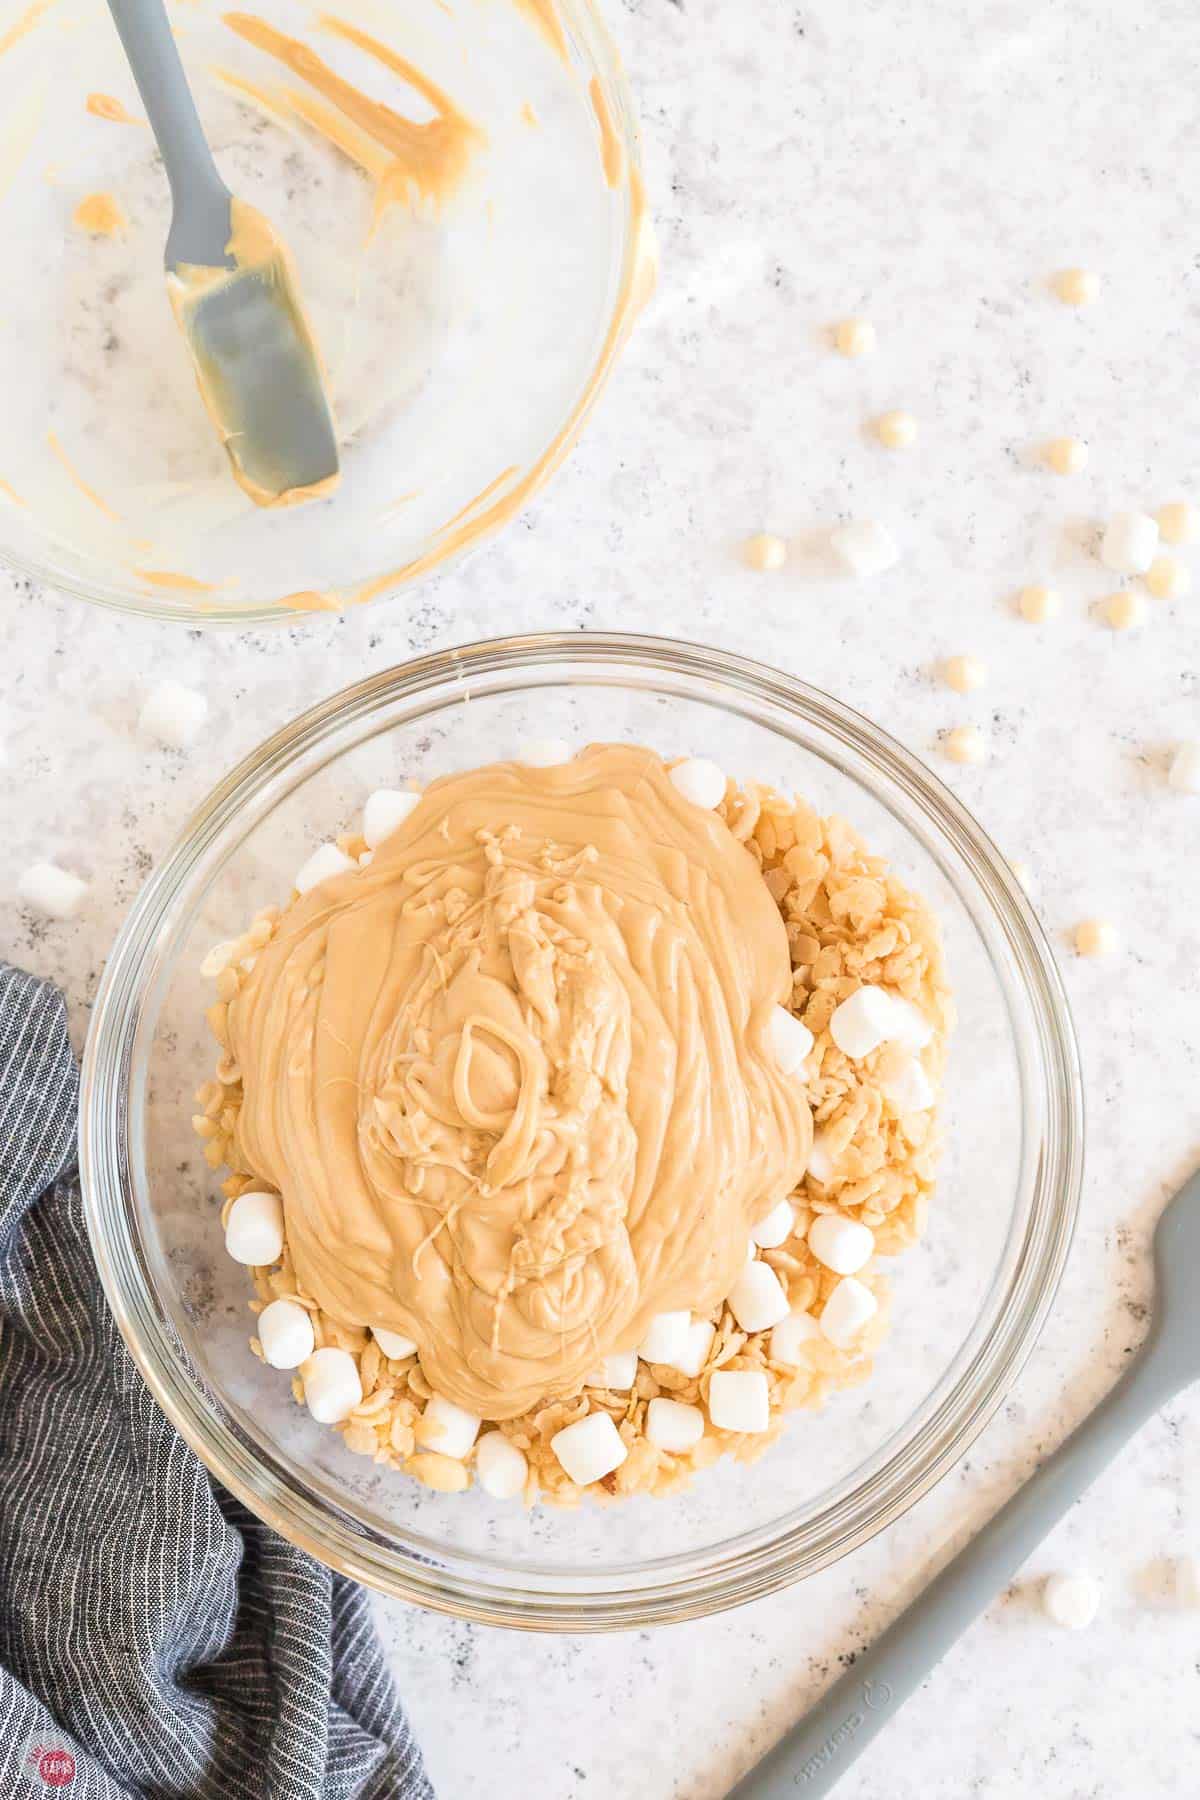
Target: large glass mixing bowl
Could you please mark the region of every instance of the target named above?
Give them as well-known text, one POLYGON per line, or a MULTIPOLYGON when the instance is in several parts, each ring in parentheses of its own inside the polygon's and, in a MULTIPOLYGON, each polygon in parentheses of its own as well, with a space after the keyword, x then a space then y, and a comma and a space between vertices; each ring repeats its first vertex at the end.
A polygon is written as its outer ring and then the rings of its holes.
POLYGON ((109 959, 95 1008, 84 1068, 81 1153, 88 1221, 100 1274, 120 1327, 160 1405, 217 1478, 278 1530, 330 1565, 390 1593, 481 1621, 591 1631, 694 1616, 759 1596, 843 1556, 902 1513, 959 1458, 1003 1398, 1045 1319, 1067 1254, 1081 1180, 1081 1090, 1072 1028, 1056 967, 1032 911, 1002 857, 951 793, 874 724, 792 677, 717 650, 645 637, 600 635, 506 638, 422 658, 348 688, 277 733, 215 788, 137 900, 109 959), (194 1088, 209 1075, 215 1051, 202 1014, 211 994, 198 969, 210 946, 237 933, 257 907, 286 897, 293 873, 315 843, 356 820, 368 791, 510 755, 521 736, 554 734, 571 741, 633 740, 670 752, 703 750, 738 777, 764 779, 849 818, 937 908, 959 1009, 946 1086, 947 1153, 924 1244, 893 1264, 893 1325, 868 1383, 790 1421, 782 1441, 754 1466, 725 1462, 699 1476, 689 1495, 562 1513, 439 1494, 354 1456, 291 1401, 288 1380, 249 1354, 248 1279, 223 1251, 216 1186, 190 1128, 194 1088))

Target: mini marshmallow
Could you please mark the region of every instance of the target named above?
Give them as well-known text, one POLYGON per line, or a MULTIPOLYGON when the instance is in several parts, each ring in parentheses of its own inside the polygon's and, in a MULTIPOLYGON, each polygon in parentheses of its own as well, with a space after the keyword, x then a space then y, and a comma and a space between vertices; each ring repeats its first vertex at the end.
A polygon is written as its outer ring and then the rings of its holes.
POLYGON ((416 1353, 417 1346, 414 1340, 395 1331, 380 1327, 371 1327, 372 1336, 385 1357, 391 1360, 402 1360, 416 1353))
POLYGON ((929 1110, 934 1105, 935 1091, 921 1062, 916 1056, 907 1055, 900 1058, 879 1078, 879 1086, 898 1116, 929 1110))
POLYGON ((901 996, 893 994, 890 996, 892 1022, 888 1041, 895 1042, 910 1050, 919 1051, 925 1048, 932 1039, 934 1032, 933 1026, 923 1011, 914 1003, 901 996))
POLYGON ((625 1392, 631 1389, 636 1378, 638 1358, 636 1350, 606 1355, 599 1366, 586 1377, 585 1385, 604 1388, 614 1392, 625 1392))
POLYGON ((710 1420, 717 1428, 731 1432, 754 1433, 765 1431, 769 1424, 769 1390, 766 1374, 755 1370, 721 1370, 714 1371, 710 1379, 708 1407, 710 1420))
POLYGON ((1161 538, 1164 542, 1174 545, 1190 543, 1200 536, 1200 513, 1186 502, 1173 502, 1160 509, 1156 516, 1161 538))
POLYGON ((266 1305, 258 1318, 258 1336, 266 1363, 277 1369, 296 1369, 312 1354, 315 1341, 312 1320, 307 1310, 293 1301, 282 1297, 266 1305))
POLYGON ((363 810, 362 833, 368 847, 372 851, 393 834, 420 802, 419 794, 405 790, 381 789, 373 792, 365 802, 363 810))
POLYGON ((1100 560, 1109 569, 1126 574, 1141 574, 1150 568, 1158 548, 1159 526, 1154 518, 1144 513, 1133 511, 1114 514, 1106 528, 1100 550, 1100 560))
POLYGON ((1168 784, 1174 791, 1191 794, 1200 793, 1200 742, 1185 742, 1176 747, 1171 757, 1168 773, 1168 784))
POLYGON ((834 1160, 829 1148, 828 1134, 819 1131, 814 1134, 806 1171, 823 1186, 827 1186, 833 1174, 834 1160))
POLYGON ((876 521, 855 521, 833 531, 830 540, 831 546, 839 561, 856 579, 868 578, 886 571, 899 560, 899 549, 892 535, 885 526, 876 521))
POLYGON ((238 946, 236 940, 228 940, 214 946, 206 955, 200 965, 200 974, 205 979, 213 980, 228 966, 238 946))
POLYGON ((227 1218, 225 1229, 225 1248, 234 1260, 246 1266, 259 1267, 270 1265, 277 1261, 283 1250, 283 1211, 280 1196, 271 1192, 252 1190, 244 1193, 235 1200, 227 1218))
POLYGON ((638 1354, 648 1362, 674 1365, 677 1357, 686 1353, 691 1317, 689 1310, 658 1314, 652 1319, 645 1338, 638 1348, 638 1354))
POLYGON ((174 680, 169 679, 156 684, 145 697, 138 719, 139 730, 165 747, 187 749, 196 738, 207 716, 208 704, 205 695, 174 680))
POLYGON ((305 1402, 312 1417, 320 1424, 339 1424, 361 1403, 363 1396, 358 1367, 354 1358, 348 1351, 335 1347, 324 1347, 314 1351, 301 1370, 305 1402))
POLYGON ((18 894, 25 903, 41 914, 61 919, 70 918, 77 912, 88 891, 89 884, 77 876, 50 862, 40 862, 33 865, 23 873, 18 882, 18 894))
POLYGON ((818 1321, 822 1334, 838 1348, 848 1348, 877 1311, 878 1303, 872 1291, 852 1275, 838 1282, 825 1304, 818 1321))
POLYGON ((1045 1612, 1056 1624, 1071 1630, 1084 1629, 1092 1623, 1098 1611, 1101 1597, 1099 1585, 1090 1575, 1057 1573, 1047 1579, 1043 1588, 1042 1599, 1045 1612))
POLYGON ((567 740, 557 737, 523 739, 518 746, 517 760, 527 766, 537 768, 547 768, 564 764, 571 760, 572 753, 567 740))
POLYGON ((689 757, 669 770, 669 778, 676 789, 690 802, 705 809, 714 809, 722 802, 726 789, 726 776, 716 763, 704 757, 689 757))
POLYGON ((552 1450, 570 1480, 582 1488, 602 1479, 625 1462, 628 1451, 612 1419, 607 1413, 598 1412, 590 1414, 555 1433, 550 1440, 552 1450))
POLYGON ((786 1075, 797 1074, 812 1049, 814 1041, 811 1031, 783 1005, 775 1005, 768 1026, 768 1037, 772 1052, 781 1071, 786 1075))
POLYGON ((808 1244, 813 1254, 822 1265, 843 1276, 855 1275, 869 1261, 874 1251, 874 1236, 870 1229, 858 1221, 839 1214, 819 1214, 813 1220, 808 1231, 808 1244))
POLYGON ((820 1337, 820 1327, 812 1314, 804 1311, 794 1311, 772 1329, 769 1350, 770 1360, 789 1366, 798 1366, 802 1359, 800 1354, 802 1347, 820 1337))
POLYGON ((727 1302, 741 1330, 748 1332, 767 1330, 786 1317, 789 1309, 786 1294, 774 1270, 766 1262, 756 1261, 745 1265, 727 1298, 727 1302))
POLYGON ((795 1223, 795 1210, 787 1200, 782 1200, 756 1225, 751 1230, 751 1240, 763 1249, 774 1249, 782 1245, 791 1234, 795 1223))
POLYGON ((476 1453, 475 1466, 479 1485, 492 1498, 506 1500, 517 1497, 523 1490, 527 1479, 528 1466, 525 1454, 499 1430, 491 1430, 479 1439, 476 1453))
POLYGON ((666 1451, 677 1454, 687 1453, 704 1434, 704 1415, 700 1408, 668 1398, 656 1397, 650 1400, 646 1413, 645 1434, 649 1442, 666 1451))
POLYGON ((830 1020, 830 1031, 834 1044, 844 1055, 853 1060, 865 1058, 892 1035, 896 1020, 893 999, 883 988, 868 984, 859 988, 835 1009, 830 1020))
POLYGON ((482 1422, 480 1418, 439 1395, 433 1394, 426 1405, 422 1417, 422 1428, 419 1435, 422 1445, 443 1455, 459 1460, 464 1459, 474 1444, 482 1422))
POLYGON ((357 864, 334 843, 328 842, 318 847, 302 865, 294 878, 294 886, 301 895, 308 892, 311 888, 328 879, 355 869, 357 864))
POLYGON ((715 1325, 707 1319, 698 1319, 691 1322, 685 1351, 675 1359, 670 1366, 687 1376, 697 1378, 702 1371, 709 1355, 716 1331, 715 1325))

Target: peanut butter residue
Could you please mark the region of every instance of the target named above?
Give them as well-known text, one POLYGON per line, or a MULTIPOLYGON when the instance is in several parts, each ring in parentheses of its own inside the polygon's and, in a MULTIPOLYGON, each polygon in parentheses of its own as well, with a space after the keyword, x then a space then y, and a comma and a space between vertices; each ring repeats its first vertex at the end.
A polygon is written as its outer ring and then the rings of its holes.
POLYGON ((72 215, 73 223, 80 229, 92 235, 113 236, 127 228, 127 220, 114 195, 107 192, 97 192, 86 196, 77 204, 72 215))
POLYGON ((516 8, 529 19, 539 31, 555 54, 565 63, 570 61, 566 37, 554 0, 515 0, 516 8))
POLYGON ((121 101, 112 96, 98 92, 92 92, 87 96, 86 109, 90 114, 107 121, 116 123, 143 126, 147 122, 129 113, 121 101))
POLYGON ((185 573, 167 570, 135 567, 133 573, 142 580, 152 586, 164 589, 188 592, 213 592, 213 584, 202 581, 185 573))
POLYGON ((503 763, 438 780, 367 868, 323 882, 288 909, 227 1012, 228 1045, 245 1093, 235 1132, 236 1164, 280 1189, 298 1282, 337 1321, 397 1329, 418 1341, 422 1369, 433 1389, 486 1418, 514 1418, 540 1399, 576 1391, 600 1352, 636 1345, 656 1312, 717 1305, 743 1266, 748 1229, 800 1180, 812 1141, 805 1090, 780 1073, 768 1041, 772 1010, 792 993, 786 929, 756 862, 717 816, 683 800, 652 751, 601 745, 552 770, 503 763))
POLYGON ((615 128, 610 109, 601 82, 597 76, 592 76, 589 85, 589 96, 600 136, 601 158, 606 185, 611 188, 618 186, 622 177, 624 165, 624 149, 620 138, 615 128))
POLYGON ((116 523, 121 523, 120 517, 97 492, 86 482, 73 465, 56 434, 52 431, 47 433, 46 444, 79 492, 97 509, 110 520, 116 523))
POLYGON ((8 29, 0 37, 0 57, 6 53, 32 30, 54 3, 54 0, 32 0, 32 2, 8 29))

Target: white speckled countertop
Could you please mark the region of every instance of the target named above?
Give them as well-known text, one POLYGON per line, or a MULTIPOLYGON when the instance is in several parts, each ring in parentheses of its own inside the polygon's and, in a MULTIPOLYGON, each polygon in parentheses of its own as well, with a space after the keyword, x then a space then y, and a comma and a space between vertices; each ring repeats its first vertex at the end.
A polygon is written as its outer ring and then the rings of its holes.
MULTIPOLYGON (((380 1603, 380 1624, 443 1796, 714 1800, 1103 1391, 1145 1326, 1147 1232, 1163 1198, 1200 1157, 1200 802, 1165 790, 1163 750, 1200 730, 1200 596, 1152 608, 1142 631, 1112 635, 1088 611, 1115 583, 1088 554, 1106 511, 1200 495, 1200 191, 1195 176, 1200 14, 1189 0, 992 0, 953 7, 865 0, 612 0, 643 116, 648 179, 664 252, 662 288, 578 453, 519 524, 454 574, 391 606, 290 631, 227 637, 120 620, 1 575, 5 675, 0 690, 8 851, 0 878, 0 952, 67 985, 81 1031, 105 952, 131 894, 214 776, 292 713, 345 682, 430 647, 525 627, 639 627, 707 639, 777 663, 853 702, 937 764, 1006 850, 1032 863, 1045 924, 1062 952, 1082 1043, 1090 1110, 1089 1171, 1078 1239, 1054 1315, 1017 1390, 964 1464, 885 1538, 803 1587, 705 1624, 607 1639, 519 1638, 380 1603), (133 723, 146 684, 169 673, 206 689, 213 708, 201 746, 185 758, 139 743, 133 723), (902 565, 874 584, 830 581, 813 533, 851 515, 885 518, 905 548, 902 565), (90 906, 71 924, 35 923, 14 904, 16 874, 45 852, 91 876, 90 906), (763 526, 797 540, 784 573, 756 578, 735 560, 738 539, 763 526), (864 421, 890 405, 913 410, 923 430, 916 450, 891 456, 872 444, 864 421), (1102 302, 1078 314, 1049 295, 1048 276, 1076 261, 1103 273, 1102 302), (1092 912, 1118 924, 1124 951, 1106 963, 1071 956, 1068 928, 1092 912), (1089 471, 1064 481, 1037 469, 1038 444, 1065 431, 1090 440, 1089 471), (829 353, 828 324, 851 311, 877 323, 879 351, 859 363, 829 353), (938 730, 972 719, 991 751, 984 768, 956 770, 937 755, 938 730), (1037 630, 1013 617, 1013 590, 1040 577, 1062 589, 1062 616, 1037 630), (959 650, 987 659, 990 684, 965 701, 936 682, 937 659, 959 650)), ((1200 1547, 1200 1392, 1151 1424, 863 1758, 839 1791, 849 1800, 1143 1799, 1196 1794, 1200 1614, 1159 1615, 1138 1605, 1137 1586, 1156 1556, 1200 1547), (1067 1564, 1104 1576, 1104 1610, 1087 1634, 1058 1633, 1038 1614, 1037 1578, 1067 1564)))

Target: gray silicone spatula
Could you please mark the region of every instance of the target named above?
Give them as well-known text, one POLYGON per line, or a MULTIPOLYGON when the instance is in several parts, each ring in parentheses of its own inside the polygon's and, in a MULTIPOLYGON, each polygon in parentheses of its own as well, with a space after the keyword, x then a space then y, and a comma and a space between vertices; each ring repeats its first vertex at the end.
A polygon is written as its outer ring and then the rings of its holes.
POLYGON ((856 1662, 791 1732, 732 1790, 728 1800, 810 1800, 831 1791, 854 1760, 995 1595, 1003 1589, 1049 1531, 1145 1421, 1185 1385, 1200 1377, 1200 1309, 1195 1296, 1200 1270, 1200 1174, 1195 1173, 1162 1213, 1154 1238, 1158 1293, 1151 1329, 1136 1358, 1101 1404, 856 1662))
POLYGON ((288 504, 329 491, 339 477, 337 442, 316 345, 306 320, 284 246, 261 216, 232 196, 216 168, 197 113, 162 0, 109 0, 110 8, 166 167, 173 209, 165 256, 172 301, 188 344, 201 393, 227 449, 236 479, 260 505, 288 504))

